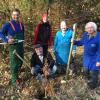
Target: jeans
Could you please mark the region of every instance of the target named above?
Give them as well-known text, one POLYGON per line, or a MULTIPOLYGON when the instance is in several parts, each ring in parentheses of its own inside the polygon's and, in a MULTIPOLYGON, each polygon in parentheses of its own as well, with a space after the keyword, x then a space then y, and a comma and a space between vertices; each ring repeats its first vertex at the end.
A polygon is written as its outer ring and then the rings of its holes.
POLYGON ((39 65, 35 65, 37 66, 31 68, 31 74, 35 75, 36 76, 41 73, 41 67, 39 65))
MULTIPOLYGON (((39 65, 35 65, 37 66, 31 68, 31 74, 35 75, 36 77, 37 75, 42 73, 42 69, 41 68, 39 65)), ((57 66, 55 65, 51 68, 50 69, 50 74, 55 74, 57 69, 57 66)))

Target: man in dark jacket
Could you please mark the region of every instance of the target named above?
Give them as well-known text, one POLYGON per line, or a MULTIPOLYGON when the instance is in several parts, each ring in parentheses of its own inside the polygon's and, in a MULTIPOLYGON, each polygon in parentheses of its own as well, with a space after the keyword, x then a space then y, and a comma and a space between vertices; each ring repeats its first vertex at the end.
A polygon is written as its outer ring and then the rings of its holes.
POLYGON ((48 46, 49 45, 53 44, 52 43, 52 39, 51 34, 52 34, 52 30, 51 26, 48 21, 48 16, 45 12, 42 16, 42 20, 36 27, 34 33, 34 44, 41 44, 43 47, 43 54, 46 55, 47 54, 48 46))
POLYGON ((47 65, 48 69, 49 69, 49 73, 52 74, 54 74, 56 71, 56 67, 55 62, 52 57, 50 53, 48 52, 46 56, 43 55, 43 47, 39 44, 38 44, 34 46, 35 51, 32 56, 31 61, 31 73, 36 76, 38 76, 38 74, 44 74, 43 71, 44 66, 47 65))

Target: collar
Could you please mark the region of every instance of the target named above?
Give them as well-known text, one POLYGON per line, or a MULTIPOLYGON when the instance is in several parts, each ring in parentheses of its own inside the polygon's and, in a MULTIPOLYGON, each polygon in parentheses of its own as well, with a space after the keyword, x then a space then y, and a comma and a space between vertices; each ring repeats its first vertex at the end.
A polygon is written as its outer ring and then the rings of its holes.
POLYGON ((17 22, 13 19, 10 21, 14 23, 19 23, 19 21, 17 22))
POLYGON ((87 35, 90 37, 88 38, 95 37, 96 36, 96 32, 92 35, 91 36, 88 32, 87 35))
POLYGON ((63 33, 62 31, 62 36, 64 37, 66 33, 67 32, 63 33))

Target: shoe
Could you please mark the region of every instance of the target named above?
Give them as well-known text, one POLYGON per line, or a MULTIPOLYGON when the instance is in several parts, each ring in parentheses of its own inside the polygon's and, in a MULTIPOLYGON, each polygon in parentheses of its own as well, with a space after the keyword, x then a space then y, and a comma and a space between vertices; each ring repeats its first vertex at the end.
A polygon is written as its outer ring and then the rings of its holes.
POLYGON ((66 78, 64 77, 62 77, 61 82, 61 84, 65 84, 66 82, 66 78))
POLYGON ((98 86, 97 85, 92 83, 93 82, 88 82, 87 84, 89 89, 93 90, 94 89, 98 86))
POLYGON ((17 79, 16 82, 17 86, 18 85, 23 81, 21 79, 17 79))
POLYGON ((17 79, 16 82, 15 87, 18 89, 22 89, 22 80, 21 79, 17 79))
POLYGON ((96 89, 96 92, 99 96, 100 94, 100 87, 99 87, 96 89))
POLYGON ((65 84, 66 82, 66 80, 61 80, 61 84, 65 84))

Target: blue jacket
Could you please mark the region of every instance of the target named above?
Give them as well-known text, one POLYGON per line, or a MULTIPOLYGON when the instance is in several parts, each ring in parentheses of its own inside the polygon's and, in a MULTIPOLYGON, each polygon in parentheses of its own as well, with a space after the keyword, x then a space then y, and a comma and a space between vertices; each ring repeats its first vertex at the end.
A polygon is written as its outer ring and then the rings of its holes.
POLYGON ((67 29, 65 33, 65 36, 62 36, 62 32, 60 29, 56 34, 56 36, 54 42, 54 50, 56 59, 56 63, 59 64, 67 64, 68 60, 69 53, 70 49, 71 41, 73 31, 71 29, 67 29))
POLYGON ((100 32, 97 32, 95 36, 92 36, 90 39, 88 34, 89 33, 85 32, 84 33, 81 40, 79 41, 75 41, 75 44, 79 45, 83 45, 84 46, 83 61, 83 66, 89 69, 90 70, 100 70, 100 67, 96 67, 96 62, 100 62, 100 32))
MULTIPOLYGON (((4 25, 0 31, 0 38, 5 42, 9 41, 8 40, 6 37, 6 35, 9 36, 9 35, 13 37, 15 33, 10 23, 8 22, 5 24, 4 25)), ((22 33, 22 31, 24 35, 24 27, 22 23, 21 26, 22 24, 22 29, 21 31, 20 24, 21 23, 16 23, 12 18, 11 22, 14 26, 15 29, 17 33, 22 33)))

